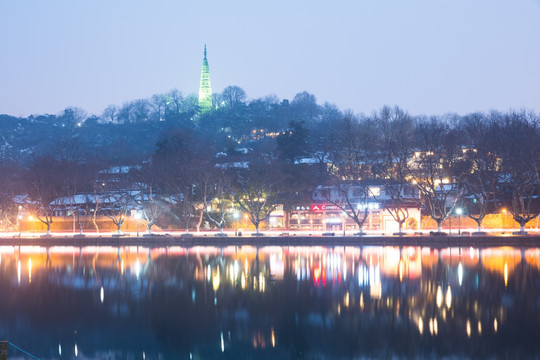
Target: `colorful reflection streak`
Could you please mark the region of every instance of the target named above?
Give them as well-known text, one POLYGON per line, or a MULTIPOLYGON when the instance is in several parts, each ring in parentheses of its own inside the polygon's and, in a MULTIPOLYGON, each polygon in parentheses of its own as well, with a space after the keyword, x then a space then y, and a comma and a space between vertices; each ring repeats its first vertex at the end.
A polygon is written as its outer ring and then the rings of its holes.
POLYGON ((540 354, 540 249, 491 248, 347 247, 175 247, 161 248, 127 247, 58 247, 0 246, 0 337, 16 344, 42 359, 207 358, 306 358, 403 357, 524 358, 540 354))

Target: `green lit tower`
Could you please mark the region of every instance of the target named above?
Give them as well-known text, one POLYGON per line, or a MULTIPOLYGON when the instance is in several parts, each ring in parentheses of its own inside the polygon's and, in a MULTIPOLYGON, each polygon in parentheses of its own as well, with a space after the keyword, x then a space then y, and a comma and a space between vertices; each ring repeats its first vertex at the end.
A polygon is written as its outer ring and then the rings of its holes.
POLYGON ((204 50, 204 58, 202 64, 201 76, 198 102, 200 109, 202 112, 210 110, 212 106, 212 92, 211 87, 209 67, 207 59, 207 55, 206 44, 204 50))

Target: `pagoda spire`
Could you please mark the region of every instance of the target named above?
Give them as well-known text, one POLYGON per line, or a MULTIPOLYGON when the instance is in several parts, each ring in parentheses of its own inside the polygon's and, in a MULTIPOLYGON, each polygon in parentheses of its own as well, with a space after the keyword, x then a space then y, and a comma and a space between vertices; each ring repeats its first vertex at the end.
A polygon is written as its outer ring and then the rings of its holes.
POLYGON ((204 50, 204 56, 202 64, 198 103, 199 103, 199 107, 201 112, 206 112, 212 108, 212 92, 211 87, 209 67, 207 59, 207 49, 205 43, 204 50))

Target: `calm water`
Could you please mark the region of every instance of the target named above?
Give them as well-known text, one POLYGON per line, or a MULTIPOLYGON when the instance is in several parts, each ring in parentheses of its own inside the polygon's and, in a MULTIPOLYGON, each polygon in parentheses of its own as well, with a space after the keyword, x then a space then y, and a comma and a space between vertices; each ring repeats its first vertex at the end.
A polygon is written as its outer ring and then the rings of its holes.
MULTIPOLYGON (((490 248, 450 248, 438 249, 407 247, 242 247, 154 248, 132 247, 22 247, 2 246, 0 252, 0 340, 7 340, 41 359, 299 359, 430 358, 532 358, 540 355, 540 249, 490 248)), ((10 347, 10 360, 24 357, 10 347)))

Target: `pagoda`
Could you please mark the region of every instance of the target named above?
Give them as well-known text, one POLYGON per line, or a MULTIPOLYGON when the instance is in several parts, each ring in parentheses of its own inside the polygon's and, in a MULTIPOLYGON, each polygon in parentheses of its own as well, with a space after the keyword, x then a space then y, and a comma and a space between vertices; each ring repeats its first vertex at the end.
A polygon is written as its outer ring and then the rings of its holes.
POLYGON ((211 87, 209 67, 207 59, 207 54, 206 45, 205 43, 204 50, 204 58, 202 64, 201 76, 200 83, 198 104, 201 112, 206 112, 212 108, 212 92, 211 87))

